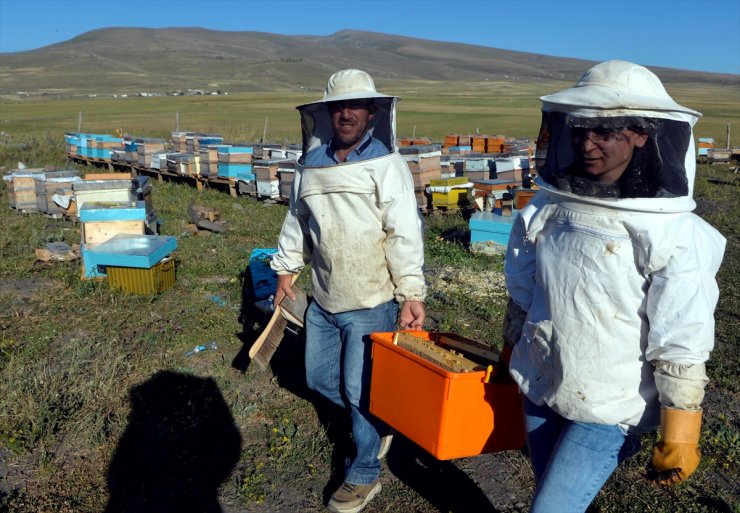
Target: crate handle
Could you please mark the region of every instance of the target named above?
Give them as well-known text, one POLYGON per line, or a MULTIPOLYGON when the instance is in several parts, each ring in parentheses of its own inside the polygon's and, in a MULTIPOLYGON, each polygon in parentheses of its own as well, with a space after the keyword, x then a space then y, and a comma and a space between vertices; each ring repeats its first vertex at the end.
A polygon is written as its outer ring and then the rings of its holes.
POLYGON ((493 365, 488 365, 485 376, 483 382, 487 384, 489 383, 494 370, 493 365))

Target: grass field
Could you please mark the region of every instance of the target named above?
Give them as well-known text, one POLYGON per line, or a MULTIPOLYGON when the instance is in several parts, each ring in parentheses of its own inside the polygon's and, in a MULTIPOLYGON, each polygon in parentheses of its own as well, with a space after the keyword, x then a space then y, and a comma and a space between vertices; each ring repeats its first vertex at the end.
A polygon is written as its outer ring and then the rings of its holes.
MULTIPOLYGON (((4 99, 0 101, 0 129, 12 138, 47 132, 55 134, 77 130, 79 115, 82 111, 82 132, 113 134, 119 127, 135 137, 169 137, 175 126, 179 111, 179 129, 220 134, 230 141, 256 141, 262 137, 267 117, 267 142, 294 143, 300 141, 300 120, 294 106, 319 99, 320 93, 312 92, 304 95, 265 93, 242 93, 225 96, 207 96, 56 99, 52 96, 22 99, 4 99)), ((539 97, 572 85, 562 82, 531 84, 496 83, 492 82, 456 83, 402 82, 385 90, 403 97, 398 108, 397 124, 399 138, 414 135, 441 141, 446 133, 465 133, 498 134, 514 137, 536 137, 540 122, 539 97)), ((735 88, 719 86, 679 86, 672 90, 677 101, 705 114, 695 130, 696 137, 713 137, 719 147, 726 145, 727 125, 740 139, 740 94, 735 88)))
MULTIPOLYGON (((251 307, 247 260, 253 248, 274 247, 286 208, 208 189, 201 194, 183 183, 155 182, 153 199, 163 234, 178 237, 178 277, 174 289, 155 297, 129 296, 110 290, 105 282, 80 280, 79 262, 48 264, 37 262, 33 250, 53 241, 80 242, 79 224, 9 210, 3 182, 0 186, 0 378, 0 511, 78 513, 130 511, 130 497, 150 499, 151 511, 207 511, 218 499, 225 513, 322 511, 342 463, 342 418, 310 394, 302 378, 301 337, 287 336, 267 373, 248 363, 245 353, 265 322, 251 307), (217 208, 228 225, 227 233, 193 237, 185 229, 190 201, 217 208), (185 351, 211 340, 219 348, 187 358, 185 351)), ((696 185, 697 213, 728 237, 727 253, 718 278, 721 294, 717 312, 716 347, 710 359, 701 466, 687 483, 662 490, 643 480, 654 435, 645 435, 641 453, 622 465, 597 498, 592 511, 606 513, 740 512, 740 418, 738 368, 738 264, 740 257, 737 196, 740 178, 725 166, 700 166, 696 185)), ((258 95, 212 98, 47 100, 2 103, 2 129, 12 137, 0 144, 0 166, 64 164, 62 132, 76 129, 78 111, 85 111, 84 131, 109 132, 120 126, 134 135, 167 135, 173 127, 175 110, 180 110, 181 128, 222 133, 226 138, 260 138, 265 114, 270 118, 270 139, 297 137, 295 105, 313 98, 258 95)), ((367 512, 525 512, 532 490, 531 470, 523 452, 512 452, 440 463, 399 436, 383 469, 383 493, 367 508, 367 512)), ((505 299, 501 258, 470 254, 467 248, 468 228, 463 216, 428 217, 426 240, 427 274, 430 284, 427 329, 453 332, 498 346, 505 299)), ((474 131, 524 135, 537 124, 537 89, 491 100, 454 92, 438 94, 409 85, 408 99, 400 103, 399 126, 436 138, 449 131, 474 131)), ((714 109, 718 130, 725 106, 735 123, 739 106, 697 95, 697 102, 679 99, 692 107, 714 109)))

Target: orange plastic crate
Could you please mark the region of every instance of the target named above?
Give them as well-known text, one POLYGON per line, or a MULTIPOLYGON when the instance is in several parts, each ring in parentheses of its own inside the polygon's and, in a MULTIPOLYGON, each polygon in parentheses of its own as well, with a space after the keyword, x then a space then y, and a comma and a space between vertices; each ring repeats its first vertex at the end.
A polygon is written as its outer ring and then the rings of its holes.
MULTIPOLYGON (((419 356, 393 344, 393 333, 372 333, 373 344, 370 398, 370 412, 440 460, 473 456, 491 452, 518 449, 524 446, 523 412, 521 398, 517 385, 505 377, 493 378, 485 384, 486 371, 457 373, 448 371, 419 356)), ((413 335, 434 341, 443 336, 466 340, 458 335, 411 331, 413 335)))

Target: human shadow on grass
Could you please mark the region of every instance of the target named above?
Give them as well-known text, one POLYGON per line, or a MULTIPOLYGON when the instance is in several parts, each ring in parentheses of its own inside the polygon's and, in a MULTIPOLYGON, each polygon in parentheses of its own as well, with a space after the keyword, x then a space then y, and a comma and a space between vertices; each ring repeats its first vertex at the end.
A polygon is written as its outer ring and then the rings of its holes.
POLYGON ((168 371, 161 371, 145 382, 132 388, 130 392, 131 411, 126 428, 119 442, 108 469, 109 501, 104 513, 158 513, 170 511, 181 513, 222 513, 218 498, 218 488, 227 478, 240 458, 241 438, 228 407, 213 379, 196 377, 168 371))

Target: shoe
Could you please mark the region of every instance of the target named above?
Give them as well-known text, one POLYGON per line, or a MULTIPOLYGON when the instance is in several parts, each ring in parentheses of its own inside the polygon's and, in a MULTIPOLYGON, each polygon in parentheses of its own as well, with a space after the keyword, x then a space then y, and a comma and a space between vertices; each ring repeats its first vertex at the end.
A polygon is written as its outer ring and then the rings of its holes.
POLYGON ((381 437, 380 446, 377 457, 381 461, 387 454, 389 452, 395 431, 391 428, 385 436, 381 437))
POLYGON ((372 498, 380 492, 382 487, 380 482, 377 479, 375 482, 365 485, 361 485, 344 482, 340 488, 333 494, 328 504, 329 510, 335 513, 358 513, 369 503, 372 498))

